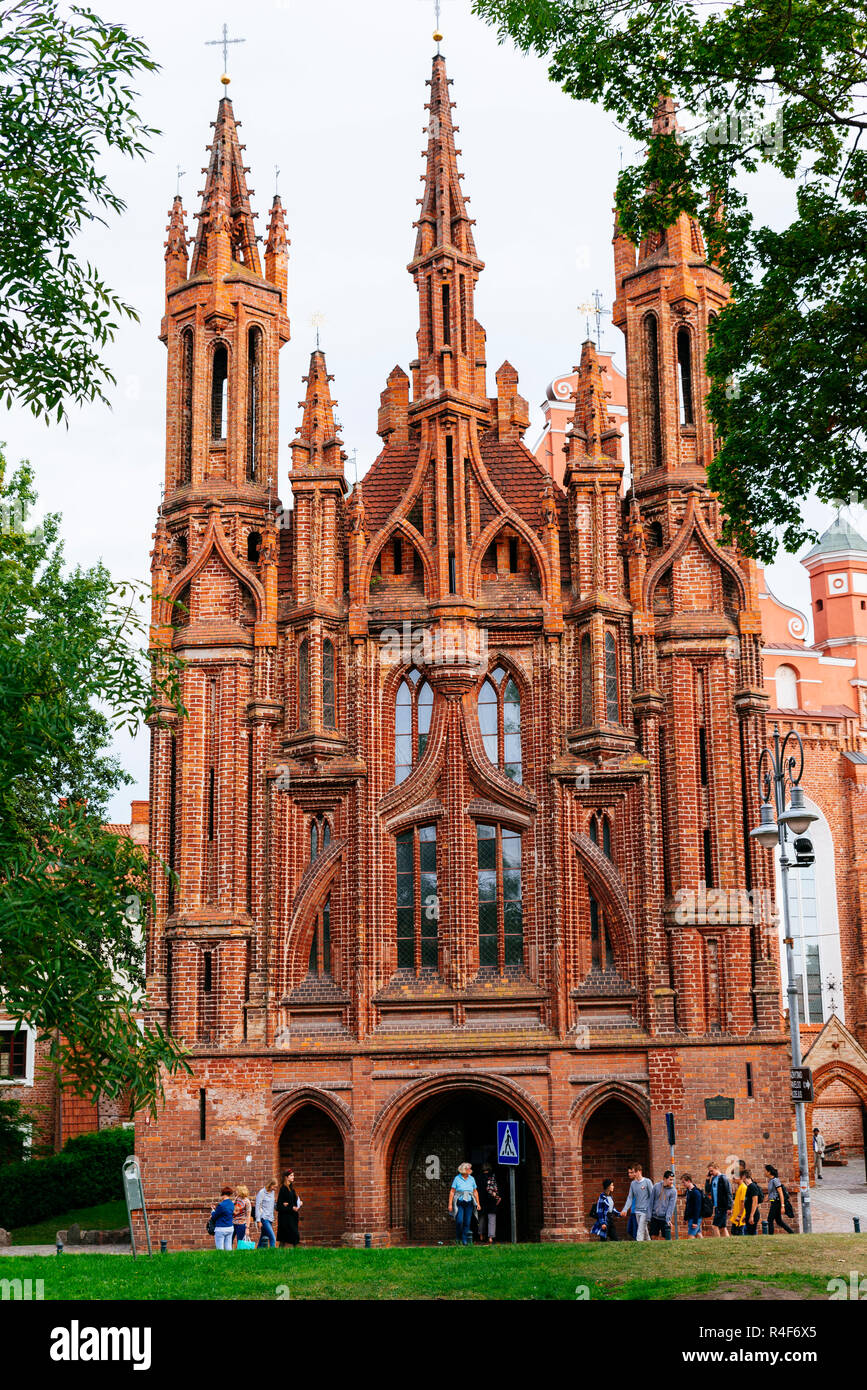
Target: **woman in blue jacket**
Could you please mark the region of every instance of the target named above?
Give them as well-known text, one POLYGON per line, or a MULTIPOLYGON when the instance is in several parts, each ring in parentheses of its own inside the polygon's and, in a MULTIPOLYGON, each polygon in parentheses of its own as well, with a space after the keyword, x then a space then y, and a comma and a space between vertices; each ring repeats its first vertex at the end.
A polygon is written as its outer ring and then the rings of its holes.
POLYGON ((221 1199, 215 1206, 211 1214, 214 1224, 214 1230, 215 1248, 231 1251, 234 1226, 234 1211, 233 1188, 225 1186, 221 1191, 221 1199))

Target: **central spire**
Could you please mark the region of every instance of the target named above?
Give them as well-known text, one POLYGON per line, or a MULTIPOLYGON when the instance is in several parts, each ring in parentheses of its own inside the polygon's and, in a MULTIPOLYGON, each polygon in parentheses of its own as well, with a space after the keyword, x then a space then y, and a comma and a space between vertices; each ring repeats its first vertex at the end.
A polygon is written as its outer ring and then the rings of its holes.
POLYGON ((220 102, 211 145, 209 164, 203 171, 207 174, 192 261, 191 276, 207 273, 212 279, 230 273, 232 262, 239 263, 256 275, 262 274, 246 176, 249 171, 244 165, 242 155, 244 146, 239 142, 231 99, 225 96, 220 102))
POLYGON ((472 228, 457 162, 460 150, 456 149, 452 110, 445 59, 439 52, 433 60, 427 132, 426 167, 419 219, 413 224, 417 230, 414 257, 408 268, 418 286, 419 298, 418 362, 414 364, 414 400, 418 407, 453 396, 487 406, 484 378, 484 334, 474 317, 474 289, 483 264, 478 258, 472 228))

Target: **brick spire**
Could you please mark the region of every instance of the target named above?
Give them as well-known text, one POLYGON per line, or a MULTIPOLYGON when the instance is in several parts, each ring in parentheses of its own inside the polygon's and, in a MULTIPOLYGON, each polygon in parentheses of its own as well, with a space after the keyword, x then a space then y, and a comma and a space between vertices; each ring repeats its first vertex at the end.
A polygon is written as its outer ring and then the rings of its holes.
POLYGON ((270 211, 267 237, 265 249, 265 273, 268 280, 279 288, 285 305, 288 280, 288 249, 291 243, 287 235, 285 215, 280 196, 276 194, 270 211))
POLYGON ((298 404, 303 407, 303 416, 298 435, 292 443, 293 468, 316 467, 342 472, 343 452, 334 417, 334 408, 338 403, 332 399, 330 383, 334 378, 327 373, 325 354, 317 348, 311 355, 309 374, 302 379, 307 385, 306 399, 298 404))
POLYGON ((166 278, 166 289, 167 293, 186 281, 188 272, 187 235, 186 216, 180 195, 176 195, 169 214, 170 220, 167 228, 168 238, 165 244, 166 278))
POLYGON ((239 143, 231 99, 225 96, 220 102, 211 145, 209 164, 203 171, 207 175, 194 250, 190 276, 206 273, 213 279, 230 273, 232 262, 238 262, 257 275, 261 275, 261 269, 246 177, 249 171, 243 163, 242 152, 245 147, 239 143))
POLYGON ((420 410, 454 396, 488 413, 484 376, 484 334, 474 315, 474 288, 483 264, 477 256, 470 219, 457 165, 458 150, 454 138, 459 128, 453 125, 445 58, 438 53, 433 60, 427 132, 426 171, 421 177, 425 187, 420 203, 414 259, 408 267, 417 285, 419 296, 418 360, 413 364, 415 404, 420 410))
POLYGON ((567 469, 574 464, 580 467, 610 455, 611 441, 619 439, 619 432, 609 426, 609 415, 606 403, 606 393, 594 343, 589 339, 583 343, 577 383, 574 412, 565 447, 567 455, 567 469))

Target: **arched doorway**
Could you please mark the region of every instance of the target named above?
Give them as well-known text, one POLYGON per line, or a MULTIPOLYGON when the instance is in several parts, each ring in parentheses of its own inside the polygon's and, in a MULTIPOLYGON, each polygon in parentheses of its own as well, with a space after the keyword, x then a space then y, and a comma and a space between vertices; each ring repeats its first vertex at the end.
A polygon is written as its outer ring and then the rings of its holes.
MULTIPOLYGON (((508 1169, 496 1167, 496 1121, 517 1117, 514 1108, 480 1090, 467 1088, 439 1093, 421 1102, 402 1123, 392 1144, 389 1169, 390 1183, 390 1224, 393 1240, 419 1244, 451 1243, 455 1236, 454 1223, 447 1213, 449 1187, 461 1161, 470 1161, 477 1184, 481 1183, 483 1163, 489 1162, 495 1170, 502 1199, 497 1217, 497 1242, 511 1241, 508 1169)), ((541 1157, 529 1126, 525 1125, 526 1159, 516 1172, 516 1195, 517 1237, 519 1241, 538 1241, 543 1223, 541 1157)))
POLYGON ((309 1103, 303 1105, 291 1115, 282 1130, 279 1142, 279 1175, 287 1168, 294 1168, 296 1188, 303 1202, 299 1225, 301 1239, 305 1244, 322 1245, 339 1245, 346 1229, 343 1139, 335 1122, 318 1106, 309 1103))
POLYGON ((629 1190, 628 1169, 635 1162, 641 1163, 645 1174, 649 1174, 649 1143, 646 1129, 636 1112, 622 1100, 612 1096, 591 1113, 585 1125, 582 1138, 582 1213, 586 1215, 601 1190, 602 1181, 608 1177, 614 1180, 614 1198, 621 1207, 629 1190))

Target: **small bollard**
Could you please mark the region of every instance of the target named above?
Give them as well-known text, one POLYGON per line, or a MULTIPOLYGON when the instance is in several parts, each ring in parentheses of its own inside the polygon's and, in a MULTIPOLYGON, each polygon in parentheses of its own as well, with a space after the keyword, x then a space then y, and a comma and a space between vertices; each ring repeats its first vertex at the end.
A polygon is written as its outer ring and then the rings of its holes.
POLYGON ((56 1243, 56 1254, 59 1256, 63 1254, 64 1247, 62 1242, 58 1240, 56 1243))
POLYGON ((368 1249, 372 1248, 372 1237, 370 1233, 365 1233, 364 1238, 364 1248, 368 1249))
POLYGON ((763 1219, 761 1223, 762 1230, 762 1234, 767 1236, 768 1232, 768 1220, 763 1219))
POLYGON ((167 1253, 167 1239, 160 1239, 160 1250, 162 1254, 167 1253))
POLYGON ((860 1219, 857 1215, 853 1217, 854 1229, 854 1233, 861 1233, 860 1219))

